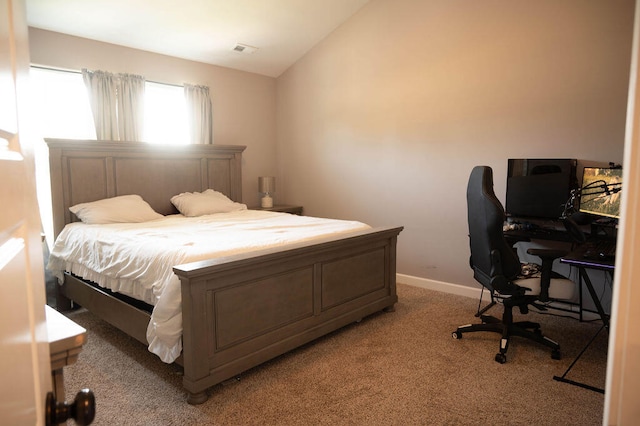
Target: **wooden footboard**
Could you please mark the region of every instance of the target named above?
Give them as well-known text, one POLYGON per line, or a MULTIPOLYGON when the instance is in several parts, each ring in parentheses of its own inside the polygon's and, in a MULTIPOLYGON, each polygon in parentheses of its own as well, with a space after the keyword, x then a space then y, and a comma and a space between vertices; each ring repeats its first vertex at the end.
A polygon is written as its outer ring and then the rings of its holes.
POLYGON ((375 312, 385 309, 392 309, 397 300, 395 283, 396 241, 401 228, 385 228, 372 231, 355 233, 347 237, 329 238, 319 242, 300 244, 287 249, 266 250, 256 253, 182 265, 174 268, 182 283, 184 388, 189 392, 188 403, 197 404, 207 400, 206 389, 281 354, 375 312))

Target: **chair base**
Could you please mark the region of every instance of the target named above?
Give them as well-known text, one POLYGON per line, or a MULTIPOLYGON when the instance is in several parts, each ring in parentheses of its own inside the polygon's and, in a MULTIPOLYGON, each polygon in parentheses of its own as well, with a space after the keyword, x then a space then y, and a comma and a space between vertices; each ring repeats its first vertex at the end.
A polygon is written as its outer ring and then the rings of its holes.
POLYGON ((506 356, 511 336, 523 337, 541 344, 552 349, 552 359, 561 359, 560 348, 558 343, 544 336, 540 330, 540 324, 528 321, 513 322, 506 324, 502 321, 494 317, 481 315, 482 323, 465 325, 459 327, 452 333, 453 339, 461 339, 464 333, 482 331, 495 332, 502 335, 499 351, 495 357, 495 361, 502 364, 506 362, 506 356))

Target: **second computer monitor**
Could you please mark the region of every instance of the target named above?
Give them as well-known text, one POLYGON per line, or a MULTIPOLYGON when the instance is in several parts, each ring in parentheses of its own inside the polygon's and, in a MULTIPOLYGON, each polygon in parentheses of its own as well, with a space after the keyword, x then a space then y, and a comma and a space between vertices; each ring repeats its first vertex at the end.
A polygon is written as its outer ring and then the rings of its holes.
POLYGON ((584 213, 594 214, 594 215, 618 218, 620 214, 620 207, 622 183, 622 169, 618 168, 610 168, 584 167, 579 210, 584 213))

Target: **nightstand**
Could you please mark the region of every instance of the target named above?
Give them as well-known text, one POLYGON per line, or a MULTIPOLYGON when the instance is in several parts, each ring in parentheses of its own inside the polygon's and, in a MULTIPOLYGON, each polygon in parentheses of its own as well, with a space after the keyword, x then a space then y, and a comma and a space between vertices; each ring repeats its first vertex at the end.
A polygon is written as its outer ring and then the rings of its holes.
POLYGON ((303 208, 302 206, 288 205, 275 205, 270 208, 264 208, 259 206, 252 209, 279 212, 289 213, 291 214, 302 215, 303 208))
POLYGON ((85 329, 51 307, 45 305, 46 313, 46 318, 51 362, 52 378, 52 384, 57 401, 65 401, 63 377, 63 367, 70 365, 75 363, 81 350, 86 340, 86 329, 85 329))

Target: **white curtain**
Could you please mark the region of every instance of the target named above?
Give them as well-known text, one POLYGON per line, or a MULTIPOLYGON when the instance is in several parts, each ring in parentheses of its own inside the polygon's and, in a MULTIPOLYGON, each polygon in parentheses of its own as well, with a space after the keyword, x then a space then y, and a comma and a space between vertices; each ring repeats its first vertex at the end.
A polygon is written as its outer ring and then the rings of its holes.
POLYGON ((212 120, 212 106, 208 87, 185 84, 184 91, 187 108, 187 120, 189 128, 191 143, 196 144, 213 144, 212 120))
POLYGON ((118 74, 117 106, 119 139, 123 141, 141 141, 144 127, 144 104, 145 78, 141 76, 129 74, 118 74))
POLYGON ((145 79, 141 76, 126 74, 115 75, 111 73, 102 71, 90 71, 83 68, 82 72, 84 81, 87 88, 96 129, 96 136, 98 140, 111 140, 134 141, 142 140, 142 134, 144 123, 144 101, 145 79))
POLYGON ((100 71, 90 71, 82 68, 83 79, 88 90, 90 103, 96 129, 96 137, 100 140, 117 140, 118 136, 118 132, 116 96, 117 91, 116 84, 116 77, 111 73, 100 71))

